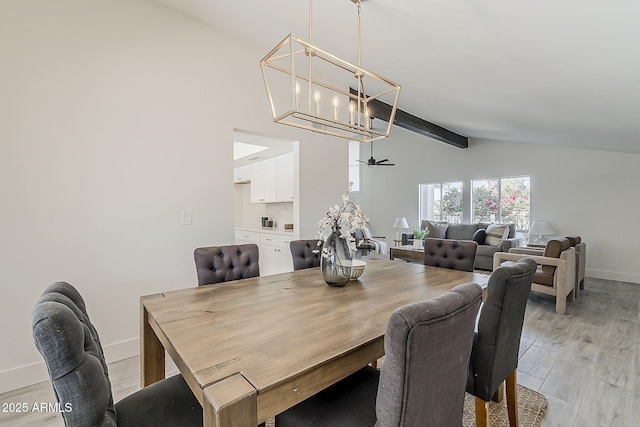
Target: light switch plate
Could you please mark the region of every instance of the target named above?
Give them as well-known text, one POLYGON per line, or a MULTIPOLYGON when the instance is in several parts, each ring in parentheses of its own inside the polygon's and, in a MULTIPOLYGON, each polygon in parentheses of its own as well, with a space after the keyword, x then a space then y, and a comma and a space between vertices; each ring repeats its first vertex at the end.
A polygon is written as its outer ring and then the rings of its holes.
POLYGON ((186 210, 182 212, 182 225, 191 225, 192 223, 192 211, 188 210, 186 210))

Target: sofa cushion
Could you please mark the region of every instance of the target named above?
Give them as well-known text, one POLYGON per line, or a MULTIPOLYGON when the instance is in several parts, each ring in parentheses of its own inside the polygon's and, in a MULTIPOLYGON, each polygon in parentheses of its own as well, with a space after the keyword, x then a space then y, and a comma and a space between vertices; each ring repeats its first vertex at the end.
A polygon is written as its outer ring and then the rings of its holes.
POLYGON ((480 245, 479 244, 477 251, 477 257, 480 256, 487 256, 492 258, 490 259, 493 259, 493 255, 497 252, 501 251, 502 248, 500 246, 480 245))
MULTIPOLYGON (((513 223, 508 223, 509 231, 508 238, 514 238, 516 234, 516 225, 513 223)), ((489 226, 490 225, 495 224, 496 223, 481 222, 479 224, 478 222, 478 227, 486 230, 489 226)))
POLYGON ((433 238, 440 238, 445 239, 446 235, 449 224, 445 222, 437 222, 426 220, 426 228, 428 232, 428 237, 433 238))
POLYGON ((478 227, 477 222, 472 224, 449 224, 449 225, 446 231, 446 239, 463 240, 473 240, 473 234, 477 231, 478 227))
POLYGON ((483 245, 485 244, 486 234, 486 230, 482 229, 478 229, 472 236, 472 240, 476 241, 479 245, 483 245))
POLYGON ((509 233, 509 229, 508 225, 504 224, 490 224, 487 228, 486 235, 485 244, 493 246, 499 246, 502 244, 502 240, 507 238, 509 233))

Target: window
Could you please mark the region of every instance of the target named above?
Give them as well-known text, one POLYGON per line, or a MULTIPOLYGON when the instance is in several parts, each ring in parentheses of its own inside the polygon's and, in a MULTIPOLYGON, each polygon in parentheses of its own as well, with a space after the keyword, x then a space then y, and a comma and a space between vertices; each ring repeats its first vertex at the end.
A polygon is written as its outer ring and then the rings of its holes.
POLYGON ((446 221, 450 223, 461 223, 463 220, 463 182, 452 182, 448 183, 420 184, 419 188, 420 194, 420 218, 441 221, 446 221))
POLYGON ((360 165, 358 161, 360 158, 360 153, 361 143, 357 141, 349 141, 349 154, 348 158, 349 176, 349 181, 354 183, 353 184, 351 192, 356 192, 360 191, 360 165))
POLYGON ((517 231, 527 231, 530 224, 530 177, 501 178, 478 180, 472 180, 472 222, 489 222, 493 221, 501 223, 515 223, 517 231))

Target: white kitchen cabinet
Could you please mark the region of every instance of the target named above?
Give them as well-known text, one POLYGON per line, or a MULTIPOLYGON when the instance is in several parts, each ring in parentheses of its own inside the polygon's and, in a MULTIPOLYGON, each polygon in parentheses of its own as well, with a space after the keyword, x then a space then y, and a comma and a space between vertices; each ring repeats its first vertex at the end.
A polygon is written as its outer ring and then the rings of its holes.
POLYGON ((235 243, 239 244, 254 243, 258 245, 259 251, 259 261, 260 275, 263 276, 293 271, 293 262, 290 247, 290 243, 293 238, 293 234, 289 233, 265 232, 249 230, 240 228, 235 230, 235 243))
POLYGON ((277 234, 265 233, 260 233, 260 255, 259 259, 260 263, 260 275, 265 276, 279 273, 280 251, 278 244, 279 238, 277 234))
POLYGON ((259 232, 243 230, 235 230, 235 244, 242 244, 251 243, 260 244, 260 234, 259 232))
POLYGON ((279 250, 280 248, 279 257, 279 272, 288 272, 293 271, 293 263, 291 251, 290 247, 290 243, 293 239, 291 235, 279 235, 279 250))
POLYGON ((293 152, 257 162, 251 164, 251 203, 272 203, 293 202, 294 196, 293 152))
POLYGON ((243 165, 245 166, 241 166, 234 168, 234 183, 246 183, 251 181, 251 166, 249 165, 243 165))
POLYGON ((289 244, 292 239, 292 235, 288 234, 260 233, 260 272, 261 276, 293 271, 293 262, 289 244))
POLYGON ((277 201, 277 158, 272 158, 257 162, 251 164, 251 203, 268 203, 277 201))

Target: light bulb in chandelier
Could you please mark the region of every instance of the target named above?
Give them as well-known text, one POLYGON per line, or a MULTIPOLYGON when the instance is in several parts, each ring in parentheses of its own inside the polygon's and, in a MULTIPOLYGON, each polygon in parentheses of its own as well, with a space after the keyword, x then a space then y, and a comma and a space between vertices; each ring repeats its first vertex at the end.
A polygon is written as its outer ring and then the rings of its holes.
POLYGON ((320 115, 321 113, 321 109, 320 105, 321 99, 321 94, 319 90, 315 90, 314 92, 315 112, 316 115, 320 115))

